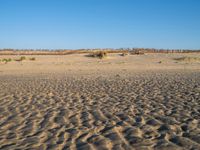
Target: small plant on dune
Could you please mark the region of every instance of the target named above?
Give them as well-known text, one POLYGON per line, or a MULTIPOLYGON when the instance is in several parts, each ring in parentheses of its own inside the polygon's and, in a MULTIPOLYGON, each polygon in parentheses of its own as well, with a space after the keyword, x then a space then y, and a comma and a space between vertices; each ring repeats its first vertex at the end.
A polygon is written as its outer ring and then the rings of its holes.
POLYGON ((20 62, 27 59, 26 58, 25 56, 21 56, 19 59, 15 59, 15 61, 19 61, 20 62))
POLYGON ((97 52, 97 57, 99 57, 101 59, 105 58, 106 56, 107 58, 107 52, 101 51, 98 53, 97 52))
POLYGON ((34 57, 33 57, 28 60, 34 61, 37 59, 34 57))
POLYGON ((107 57, 107 52, 105 51, 97 51, 99 52, 94 52, 88 56, 93 57, 94 57, 102 59, 106 57, 107 57))
POLYGON ((21 56, 20 59, 21 61, 26 60, 26 57, 25 56, 21 56))

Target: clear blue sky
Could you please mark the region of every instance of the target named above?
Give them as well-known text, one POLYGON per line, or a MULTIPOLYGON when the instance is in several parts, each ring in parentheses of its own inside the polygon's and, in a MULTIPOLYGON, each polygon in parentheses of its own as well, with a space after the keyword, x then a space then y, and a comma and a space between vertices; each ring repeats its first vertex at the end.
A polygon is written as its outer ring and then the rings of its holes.
POLYGON ((81 48, 111 48, 132 47, 165 48, 198 49, 200 49, 200 0, 0 0, 0 48, 47 48, 51 49, 64 48, 74 49, 81 48))

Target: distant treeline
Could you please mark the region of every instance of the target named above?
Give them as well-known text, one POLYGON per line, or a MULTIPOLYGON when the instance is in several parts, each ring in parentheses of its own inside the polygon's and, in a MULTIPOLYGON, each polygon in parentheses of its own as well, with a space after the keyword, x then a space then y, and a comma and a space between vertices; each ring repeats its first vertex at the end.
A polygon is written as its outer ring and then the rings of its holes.
POLYGON ((126 52, 135 53, 195 53, 200 52, 200 48, 199 50, 179 49, 163 49, 145 48, 124 48, 114 49, 108 48, 110 49, 79 49, 75 50, 63 49, 56 49, 52 50, 48 49, 0 49, 0 55, 64 55, 75 54, 88 53, 96 51, 105 51, 108 53, 122 53, 126 52))

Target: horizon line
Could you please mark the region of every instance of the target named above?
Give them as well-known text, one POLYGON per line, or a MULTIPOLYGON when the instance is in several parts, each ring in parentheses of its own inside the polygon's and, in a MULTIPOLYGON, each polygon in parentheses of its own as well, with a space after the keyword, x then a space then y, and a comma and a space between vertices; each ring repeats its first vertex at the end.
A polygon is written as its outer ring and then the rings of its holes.
POLYGON ((139 49, 143 50, 141 49, 146 50, 187 50, 200 51, 200 48, 196 49, 184 48, 155 48, 139 47, 130 47, 124 48, 126 47, 122 47, 120 48, 75 48, 77 49, 73 48, 75 49, 71 48, 0 48, 1 51, 6 50, 31 50, 29 51, 36 50, 54 50, 52 51, 59 50, 99 50, 97 49, 102 50, 130 50, 139 49))

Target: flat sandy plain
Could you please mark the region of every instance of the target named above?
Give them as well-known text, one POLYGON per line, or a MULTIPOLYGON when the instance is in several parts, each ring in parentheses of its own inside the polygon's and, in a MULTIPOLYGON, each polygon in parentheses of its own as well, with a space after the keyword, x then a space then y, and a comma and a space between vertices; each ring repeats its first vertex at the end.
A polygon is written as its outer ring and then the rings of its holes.
MULTIPOLYGON (((27 58, 36 57, 35 61, 26 60, 21 62, 17 62, 13 61, 6 64, 0 62, 0 149, 6 150, 17 149, 22 150, 41 149, 83 149, 87 150, 92 149, 109 149, 118 150, 125 149, 129 150, 156 149, 162 149, 171 150, 175 149, 196 150, 200 150, 200 62, 196 61, 178 61, 173 59, 185 56, 194 57, 200 57, 200 53, 194 54, 160 54, 130 55, 123 57, 118 54, 110 54, 108 58, 102 59, 87 57, 83 54, 68 55, 62 56, 26 56, 27 58)), ((5 58, 18 58, 21 56, 0 56, 0 59, 5 58)))

